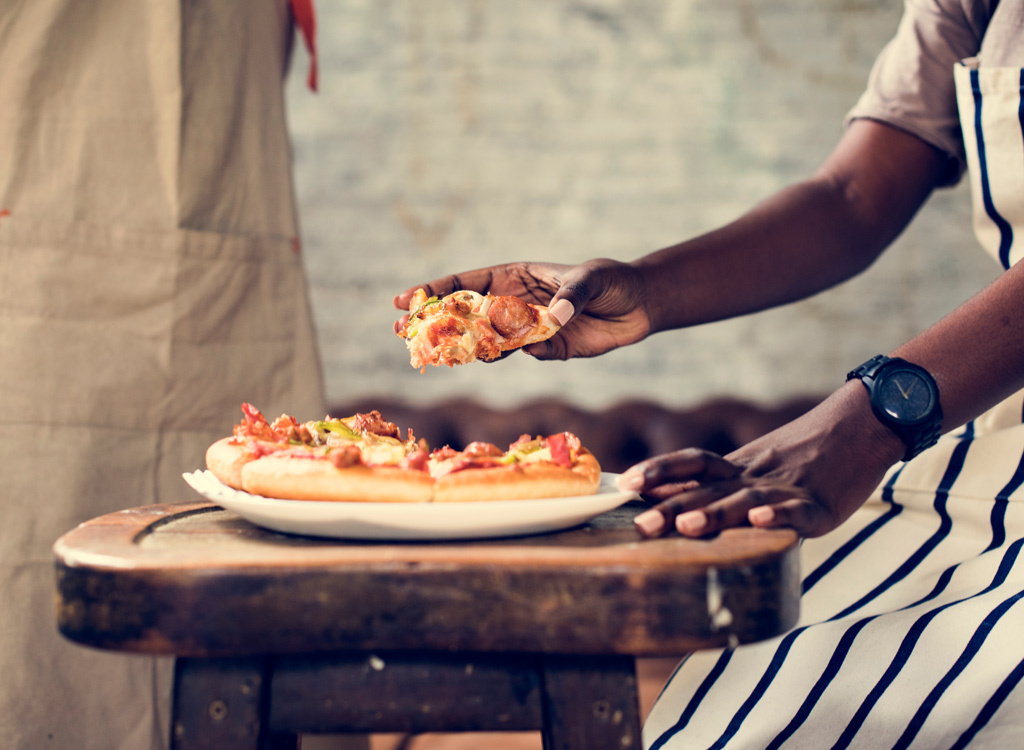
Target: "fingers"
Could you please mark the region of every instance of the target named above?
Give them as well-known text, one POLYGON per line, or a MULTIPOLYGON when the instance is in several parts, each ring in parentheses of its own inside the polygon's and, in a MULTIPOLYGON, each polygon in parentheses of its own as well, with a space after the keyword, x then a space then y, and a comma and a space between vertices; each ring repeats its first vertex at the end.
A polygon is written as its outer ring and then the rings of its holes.
POLYGON ((728 527, 744 525, 746 521, 746 510, 736 491, 740 486, 736 480, 723 484, 714 484, 685 491, 662 501, 650 510, 638 515, 634 521, 639 531, 646 536, 661 536, 673 529, 686 536, 696 537, 712 533, 728 527))
POLYGON ((645 537, 663 536, 674 529, 684 536, 701 537, 730 528, 749 525, 761 528, 790 527, 804 537, 817 536, 832 528, 828 512, 805 491, 794 487, 766 485, 755 479, 739 478, 686 489, 662 500, 651 509, 640 514, 633 520, 638 530, 645 537))
POLYGON ((408 310, 412 295, 419 289, 424 289, 428 296, 443 296, 452 292, 465 289, 486 293, 492 283, 496 269, 501 267, 488 267, 442 277, 423 284, 418 284, 405 290, 394 297, 393 302, 396 309, 408 310))
POLYGON ((616 485, 621 490, 647 493, 662 485, 678 482, 725 480, 740 476, 741 467, 711 452, 695 448, 688 448, 645 460, 629 468, 617 478, 616 485))
MULTIPOLYGON (((619 490, 642 493, 645 498, 660 503, 653 508, 637 516, 634 521, 640 533, 647 537, 659 536, 669 531, 680 514, 706 504, 726 491, 724 485, 719 485, 713 490, 700 488, 703 484, 735 480, 741 472, 741 468, 718 455, 701 449, 689 448, 645 460, 628 469, 617 478, 616 483, 619 490)), ((692 533, 698 534, 703 522, 702 517, 694 516, 689 519, 694 525, 692 533)), ((739 485, 733 481, 729 485, 734 491, 739 485)))
POLYGON ((820 504, 806 498, 793 498, 770 505, 762 505, 749 509, 748 518, 751 525, 761 528, 771 528, 786 527, 795 529, 801 537, 810 538, 820 536, 833 528, 836 524, 836 519, 820 504))

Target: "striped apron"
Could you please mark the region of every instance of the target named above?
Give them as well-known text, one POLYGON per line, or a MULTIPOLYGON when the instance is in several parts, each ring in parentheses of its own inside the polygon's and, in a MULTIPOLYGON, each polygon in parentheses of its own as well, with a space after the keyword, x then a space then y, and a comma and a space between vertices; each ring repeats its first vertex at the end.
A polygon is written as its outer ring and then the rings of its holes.
MULTIPOLYGON (((693 654, 683 661, 661 695, 644 728, 644 744, 648 749, 765 748, 993 748, 1024 747, 1024 536, 1024 394, 1018 393, 953 433, 910 462, 895 466, 870 500, 843 526, 822 538, 804 541, 801 552, 804 575, 801 620, 793 630, 765 643, 693 654)), ((1024 255, 1024 242, 1014 242, 1014 229, 1024 228, 1024 141, 1022 137, 1022 70, 982 67, 969 60, 956 65, 955 78, 974 200, 976 233, 982 245, 1007 268, 1024 255)))

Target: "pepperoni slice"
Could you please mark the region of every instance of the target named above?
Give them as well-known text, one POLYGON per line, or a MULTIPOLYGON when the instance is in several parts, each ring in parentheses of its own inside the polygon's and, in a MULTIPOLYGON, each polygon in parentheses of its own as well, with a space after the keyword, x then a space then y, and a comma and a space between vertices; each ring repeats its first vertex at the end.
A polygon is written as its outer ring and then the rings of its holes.
POLYGON ((500 296, 494 299, 487 312, 488 318, 496 331, 506 339, 514 339, 520 336, 537 325, 539 317, 537 311, 531 307, 521 298, 513 296, 500 296))

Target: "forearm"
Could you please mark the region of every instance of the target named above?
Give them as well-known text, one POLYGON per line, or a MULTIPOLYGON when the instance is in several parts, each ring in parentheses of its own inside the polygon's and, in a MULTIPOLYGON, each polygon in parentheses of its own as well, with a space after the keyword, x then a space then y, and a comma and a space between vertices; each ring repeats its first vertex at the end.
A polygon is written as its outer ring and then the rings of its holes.
POLYGON ((855 224, 836 188, 814 180, 786 189, 727 226, 678 245, 648 255, 632 263, 642 273, 653 308, 648 310, 655 331, 689 326, 759 311, 805 298, 845 280, 867 267, 884 247, 883 242, 855 224))
POLYGON ((928 196, 948 164, 942 154, 914 137, 878 122, 856 121, 814 177, 781 191, 729 225, 692 240, 648 255, 632 263, 645 281, 653 331, 693 325, 749 313, 805 298, 847 279, 865 269, 905 227, 928 196))
POLYGON ((1019 264, 1004 273, 987 287, 944 318, 896 350, 893 354, 925 367, 933 374, 939 387, 946 431, 959 426, 1024 387, 1024 268, 1019 264))
MULTIPOLYGON (((1024 266, 1018 265, 1001 275, 998 279, 937 323, 890 353, 926 368, 934 377, 938 386, 943 414, 942 432, 957 428, 1024 387, 1024 318, 1020 304, 1024 297, 1024 266)), ((841 385, 812 415, 814 424, 825 425, 843 435, 834 444, 854 453, 865 470, 884 469, 900 460, 906 448, 901 440, 872 415, 866 389, 856 380, 841 385)), ((806 436, 815 430, 802 425, 800 429, 806 436)))

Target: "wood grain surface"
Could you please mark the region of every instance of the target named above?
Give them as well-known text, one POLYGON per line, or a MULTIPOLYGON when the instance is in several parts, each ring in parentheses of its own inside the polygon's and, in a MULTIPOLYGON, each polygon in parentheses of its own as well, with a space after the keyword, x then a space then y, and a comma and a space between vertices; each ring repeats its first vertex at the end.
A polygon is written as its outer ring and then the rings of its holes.
POLYGON ((125 651, 198 657, 403 649, 451 651, 586 654, 677 655, 697 648, 759 640, 789 629, 797 619, 799 589, 796 536, 792 532, 736 529, 707 540, 670 539, 640 540, 631 519, 644 506, 633 502, 577 528, 557 533, 481 541, 393 543, 315 539, 266 531, 206 501, 144 507, 108 514, 75 528, 55 543, 58 626, 66 637, 86 645, 125 651))

